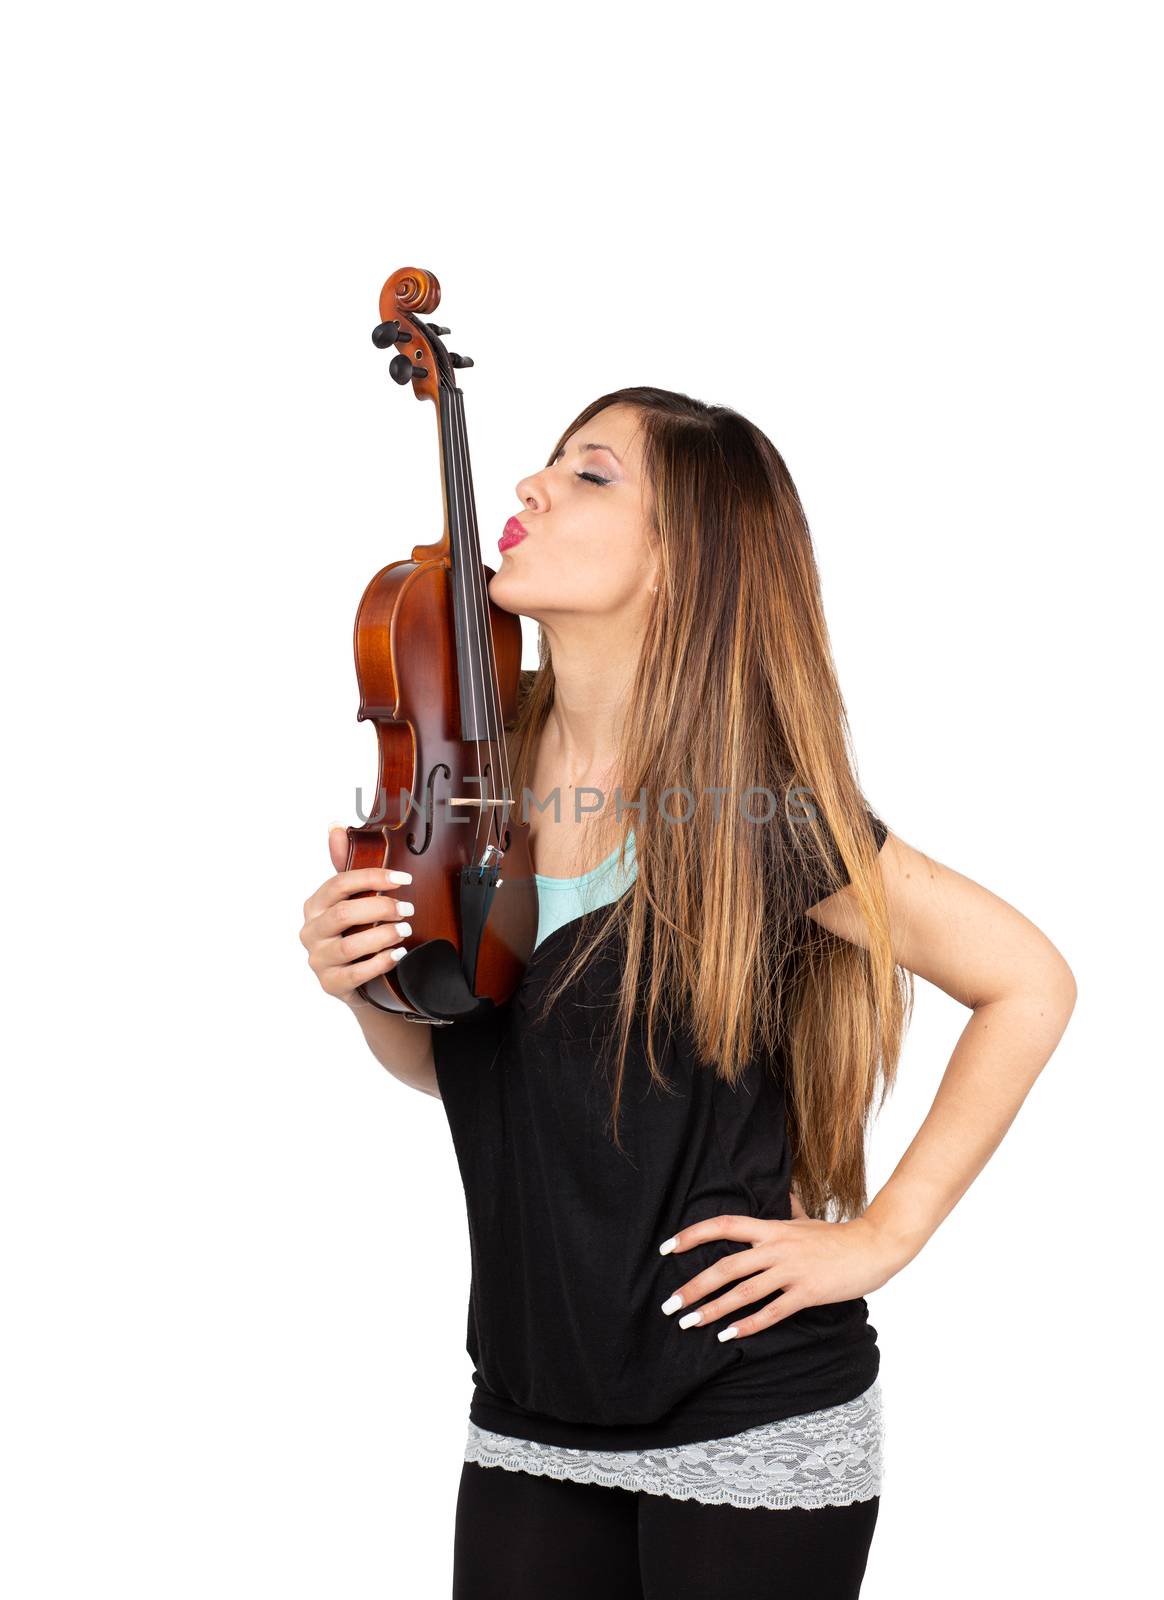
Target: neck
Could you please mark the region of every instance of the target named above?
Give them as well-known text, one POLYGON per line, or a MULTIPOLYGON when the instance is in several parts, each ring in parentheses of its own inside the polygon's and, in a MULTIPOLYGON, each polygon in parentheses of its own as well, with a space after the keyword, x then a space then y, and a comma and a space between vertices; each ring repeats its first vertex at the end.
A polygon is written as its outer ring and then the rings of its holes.
POLYGON ((555 683, 554 701, 542 733, 540 752, 548 768, 567 784, 593 781, 605 774, 614 761, 641 641, 635 632, 590 626, 562 628, 558 623, 541 624, 550 649, 555 683))

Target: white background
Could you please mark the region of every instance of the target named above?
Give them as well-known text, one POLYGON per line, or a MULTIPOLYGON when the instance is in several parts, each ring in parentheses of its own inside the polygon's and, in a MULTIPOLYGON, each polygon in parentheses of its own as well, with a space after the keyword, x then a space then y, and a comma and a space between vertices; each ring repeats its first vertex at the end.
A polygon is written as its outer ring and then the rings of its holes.
MULTIPOLYGON (((374 784, 373 734, 359 725, 350 633, 362 587, 379 566, 440 534, 433 414, 393 383, 369 337, 383 280, 412 263, 437 272, 450 345, 476 360, 462 376, 486 560, 527 474, 582 405, 619 384, 654 383, 741 408, 782 451, 807 506, 866 795, 902 838, 994 889, 1044 929, 1071 962, 1081 991, 1073 1023, 993 1161, 916 1260, 869 1301, 882 1350, 888 1471, 864 1592, 871 1600, 1143 1592, 1153 1581, 1159 1416, 1156 1229, 1160 1054, 1156 750, 1160 512, 1159 75, 1150 6, 605 6, 575 7, 43 6, 8 22, 4 66, 5 579, 7 1060, 3 1112, 3 1589, 12 1596, 446 1596, 472 1368, 463 1346, 469 1268, 463 1197, 441 1104, 393 1080, 367 1052, 353 1018, 318 989, 298 940, 302 901, 330 872, 324 830, 374 784)), ((967 1013, 923 982, 898 1085, 871 1143, 871 1193, 886 1179, 927 1109, 967 1013)))

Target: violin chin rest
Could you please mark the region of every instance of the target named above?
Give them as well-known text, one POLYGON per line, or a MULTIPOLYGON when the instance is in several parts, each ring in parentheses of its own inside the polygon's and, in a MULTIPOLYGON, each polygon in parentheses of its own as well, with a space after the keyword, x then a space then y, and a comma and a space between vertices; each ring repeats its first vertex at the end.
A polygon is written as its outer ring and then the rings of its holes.
POLYGON ((493 1008, 494 1003, 490 997, 476 997, 467 982, 457 950, 448 940, 434 939, 425 942, 407 953, 394 967, 393 976, 405 998, 418 1010, 433 1017, 450 1021, 493 1008))

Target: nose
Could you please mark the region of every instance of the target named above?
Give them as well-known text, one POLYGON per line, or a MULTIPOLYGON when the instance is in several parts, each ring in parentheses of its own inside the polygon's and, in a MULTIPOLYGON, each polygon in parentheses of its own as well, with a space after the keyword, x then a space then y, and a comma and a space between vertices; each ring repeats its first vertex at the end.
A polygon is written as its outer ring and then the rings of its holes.
POLYGON ((518 498, 527 509, 536 510, 544 508, 545 501, 543 492, 538 475, 531 475, 518 481, 515 487, 515 492, 518 498))

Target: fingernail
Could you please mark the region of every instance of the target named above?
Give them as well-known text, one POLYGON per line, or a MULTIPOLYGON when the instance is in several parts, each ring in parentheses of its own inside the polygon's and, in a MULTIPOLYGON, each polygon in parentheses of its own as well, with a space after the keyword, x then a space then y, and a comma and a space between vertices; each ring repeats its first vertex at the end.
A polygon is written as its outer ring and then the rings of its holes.
POLYGON ((391 883, 398 884, 412 883, 412 875, 407 872, 394 870, 390 870, 387 874, 388 879, 391 883))
POLYGON ((677 1247, 677 1236, 669 1239, 659 1246, 659 1254, 666 1255, 672 1252, 677 1247))
POLYGON ((406 937, 412 933, 411 925, 405 921, 396 923, 396 930, 401 938, 406 937))
POLYGON ((717 1338, 721 1343, 737 1336, 738 1332, 738 1328, 734 1325, 718 1333, 717 1338))
POLYGON ((685 1329, 698 1323, 702 1318, 702 1311, 696 1310, 689 1313, 680 1320, 678 1325, 685 1329))
POLYGON ((682 1299, 678 1293, 672 1295, 669 1299, 662 1304, 661 1309, 664 1314, 670 1315, 682 1307, 683 1303, 682 1299))
POLYGON ((329 824, 329 832, 337 830, 346 831, 346 825, 340 822, 333 822, 329 824))
POLYGON ((397 901, 397 907, 398 913, 402 915, 409 915, 414 913, 415 907, 411 902, 403 901, 397 901))

